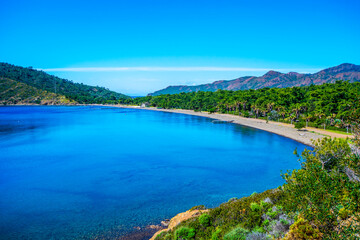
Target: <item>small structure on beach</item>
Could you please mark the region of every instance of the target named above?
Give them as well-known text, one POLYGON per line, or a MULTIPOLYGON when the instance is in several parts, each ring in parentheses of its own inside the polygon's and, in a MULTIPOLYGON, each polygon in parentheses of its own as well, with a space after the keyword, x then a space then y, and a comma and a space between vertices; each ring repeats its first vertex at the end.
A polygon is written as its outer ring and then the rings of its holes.
POLYGON ((147 102, 143 103, 142 103, 140 107, 143 108, 148 107, 151 105, 147 102))

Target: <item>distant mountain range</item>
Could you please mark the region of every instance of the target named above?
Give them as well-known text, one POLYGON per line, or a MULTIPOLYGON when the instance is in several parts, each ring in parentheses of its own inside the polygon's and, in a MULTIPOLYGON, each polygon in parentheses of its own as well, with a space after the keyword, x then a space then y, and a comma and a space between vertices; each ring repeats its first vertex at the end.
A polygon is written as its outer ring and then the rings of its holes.
POLYGON ((302 74, 294 72, 284 73, 274 71, 270 71, 261 77, 249 76, 242 77, 232 80, 226 80, 216 81, 212 83, 193 86, 182 85, 178 86, 170 86, 166 88, 150 94, 148 95, 154 96, 164 94, 175 94, 183 92, 211 91, 215 91, 219 89, 226 90, 237 90, 256 89, 269 87, 270 88, 276 87, 281 88, 297 86, 307 86, 313 84, 317 85, 325 83, 332 83, 338 80, 348 80, 351 82, 360 81, 360 65, 345 63, 335 67, 328 68, 313 74, 302 74))
POLYGON ((0 63, 0 104, 66 104, 81 103, 86 104, 99 103, 111 103, 120 99, 129 98, 128 96, 107 89, 103 87, 84 85, 86 84, 75 83, 69 80, 60 78, 31 68, 26 68, 5 63, 0 63))

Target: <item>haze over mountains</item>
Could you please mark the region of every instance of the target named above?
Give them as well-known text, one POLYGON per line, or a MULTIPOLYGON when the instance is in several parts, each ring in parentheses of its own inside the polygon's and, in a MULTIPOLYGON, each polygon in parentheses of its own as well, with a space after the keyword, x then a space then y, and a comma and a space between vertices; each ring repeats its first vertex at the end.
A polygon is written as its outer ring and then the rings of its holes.
POLYGON ((358 65, 347 63, 345 63, 334 67, 328 68, 313 74, 302 74, 295 72, 283 73, 275 71, 270 71, 261 77, 249 76, 242 77, 232 80, 226 80, 216 81, 212 83, 193 86, 182 85, 176 86, 170 86, 166 88, 150 94, 148 95, 154 96, 164 94, 175 94, 183 92, 211 91, 215 91, 219 89, 226 90, 237 90, 256 89, 269 87, 270 88, 276 87, 281 88, 297 86, 307 86, 313 84, 317 85, 325 83, 332 83, 338 80, 348 80, 351 82, 360 81, 360 65, 358 65))

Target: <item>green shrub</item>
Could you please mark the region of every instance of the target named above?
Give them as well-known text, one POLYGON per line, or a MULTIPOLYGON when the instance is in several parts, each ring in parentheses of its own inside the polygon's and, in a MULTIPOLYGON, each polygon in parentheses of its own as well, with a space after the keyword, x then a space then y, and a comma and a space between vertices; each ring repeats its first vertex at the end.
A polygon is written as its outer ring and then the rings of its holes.
POLYGON ((256 211, 255 212, 261 211, 261 206, 258 204, 254 202, 252 203, 251 203, 250 207, 252 211, 256 211))
POLYGON ((271 221, 267 219, 263 221, 262 225, 265 226, 269 226, 270 222, 271 221))
POLYGON ((286 235, 284 239, 285 240, 295 240, 299 239, 308 240, 318 240, 322 239, 322 235, 318 229, 314 229, 308 222, 302 218, 299 218, 294 224, 290 226, 290 231, 286 235))
POLYGON ((176 229, 175 236, 176 234, 176 239, 193 239, 195 236, 195 229, 186 227, 180 227, 177 231, 176 229))
POLYGON ((289 222, 284 219, 280 219, 281 224, 285 225, 289 225, 289 222))
POLYGON ((273 219, 277 217, 279 213, 278 211, 272 211, 270 208, 269 211, 265 214, 268 216, 273 219))
POLYGON ((199 217, 199 221, 202 226, 206 227, 210 225, 210 221, 211 219, 209 215, 205 213, 206 214, 203 214, 199 217))
POLYGON ((343 220, 348 218, 350 214, 350 211, 346 209, 344 207, 340 209, 339 212, 339 217, 343 220))
POLYGON ((257 232, 264 233, 266 232, 263 227, 257 226, 253 229, 253 232, 257 232))
POLYGON ((212 235, 211 240, 219 240, 223 239, 221 237, 221 232, 222 232, 221 228, 217 227, 215 231, 215 232, 212 233, 212 235))
POLYGON ((267 203, 262 200, 260 203, 261 208, 264 209, 265 209, 270 206, 270 203, 267 203))
POLYGON ((249 231, 241 227, 236 227, 229 232, 224 235, 224 240, 244 240, 246 239, 246 235, 250 232, 249 231))
POLYGON ((305 123, 303 122, 295 122, 294 127, 299 130, 305 127, 305 123))

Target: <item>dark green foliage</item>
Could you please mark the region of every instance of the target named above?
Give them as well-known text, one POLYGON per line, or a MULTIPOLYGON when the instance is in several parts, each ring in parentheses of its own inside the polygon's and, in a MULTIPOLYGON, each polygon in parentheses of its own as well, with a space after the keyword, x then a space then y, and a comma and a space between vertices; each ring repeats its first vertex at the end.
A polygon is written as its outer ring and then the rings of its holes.
POLYGON ((182 227, 177 230, 176 229, 175 236, 176 234, 176 239, 181 239, 179 240, 183 239, 185 240, 189 239, 193 239, 195 236, 195 229, 192 228, 182 227))
POLYGON ((64 95, 66 98, 71 99, 79 103, 86 103, 84 104, 96 103, 100 104, 105 103, 117 103, 121 99, 130 98, 124 95, 114 92, 102 87, 96 87, 77 83, 48 74, 42 71, 38 71, 31 68, 25 68, 5 63, 0 63, 0 77, 14 80, 18 82, 23 83, 34 88, 49 92, 56 92, 57 94, 64 95))
POLYGON ((346 141, 341 139, 324 139, 316 143, 313 151, 305 150, 302 154, 302 168, 282 175, 286 179, 286 183, 283 187, 286 197, 290 201, 286 201, 284 206, 288 212, 299 213, 308 221, 312 222, 319 228, 320 232, 326 235, 333 234, 337 225, 338 218, 345 218, 360 211, 360 183, 356 181, 351 181, 344 171, 351 160, 359 157, 352 155, 346 141))
POLYGON ((210 223, 211 219, 209 215, 205 213, 206 214, 202 214, 199 218, 199 222, 202 226, 206 227, 210 225, 210 223))
POLYGON ((122 103, 141 105, 141 103, 148 102, 151 106, 169 109, 182 109, 223 113, 238 115, 245 117, 259 118, 292 123, 297 120, 302 123, 305 122, 308 126, 331 129, 337 129, 343 131, 352 131, 351 123, 356 119, 360 119, 360 83, 351 83, 344 81, 337 81, 336 83, 319 85, 314 85, 303 87, 281 88, 266 88, 255 90, 229 91, 223 90, 219 90, 215 92, 197 92, 173 94, 173 95, 168 94, 157 96, 150 96, 132 99, 122 100, 122 103))
POLYGON ((15 81, 10 79, 2 78, 0 77, 0 105, 15 104, 69 104, 72 102, 64 96, 41 90, 20 82, 15 81))
POLYGON ((299 130, 305 127, 305 123, 301 121, 297 122, 294 124, 294 126, 295 128, 299 130))

